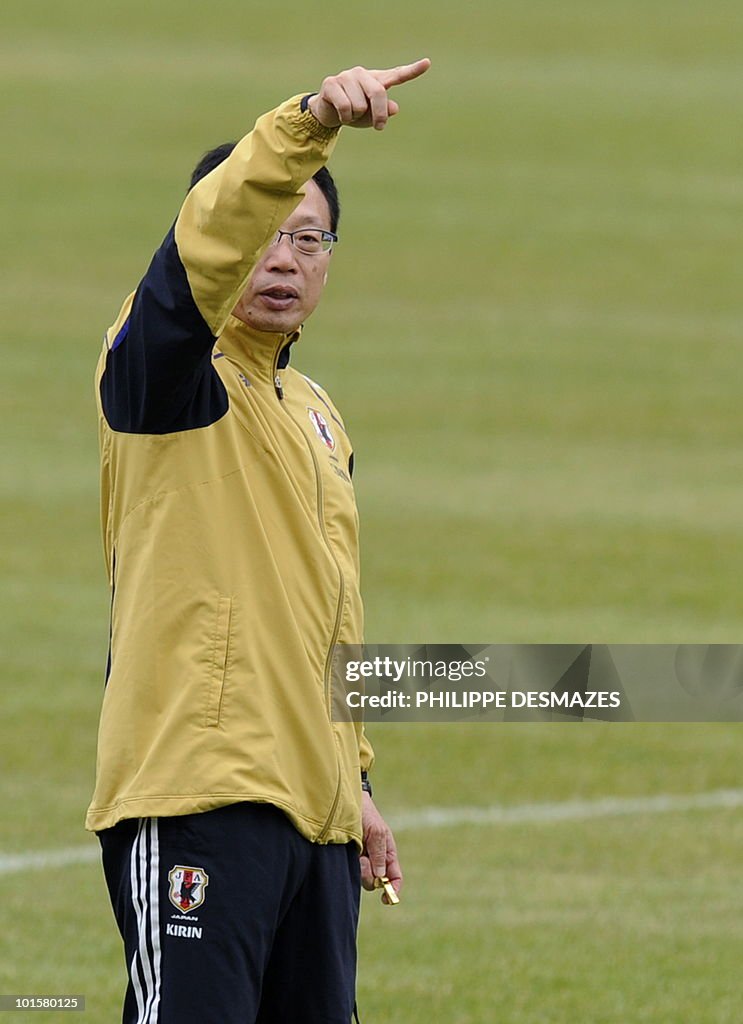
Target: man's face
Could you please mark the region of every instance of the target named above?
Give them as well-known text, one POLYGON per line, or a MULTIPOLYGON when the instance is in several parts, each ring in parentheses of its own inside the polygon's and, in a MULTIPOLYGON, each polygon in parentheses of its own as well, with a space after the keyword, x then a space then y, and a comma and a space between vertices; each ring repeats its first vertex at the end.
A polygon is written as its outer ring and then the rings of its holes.
MULTIPOLYGON (((266 332, 291 333, 307 319, 317 306, 326 281, 331 253, 303 254, 293 246, 289 238, 282 236, 280 243, 270 245, 254 269, 243 294, 234 309, 234 315, 257 330, 266 332)), ((306 186, 306 195, 282 226, 282 231, 296 231, 302 228, 317 228, 330 231, 330 214, 327 202, 320 188, 311 179, 306 186)))

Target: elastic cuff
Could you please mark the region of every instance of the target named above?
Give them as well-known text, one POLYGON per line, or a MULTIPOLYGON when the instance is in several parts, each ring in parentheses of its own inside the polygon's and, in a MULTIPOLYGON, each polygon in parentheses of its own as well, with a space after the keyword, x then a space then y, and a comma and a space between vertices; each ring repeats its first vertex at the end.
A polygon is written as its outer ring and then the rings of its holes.
POLYGON ((308 105, 310 100, 316 93, 311 93, 306 95, 301 99, 298 113, 292 115, 292 120, 295 125, 305 131, 309 137, 323 142, 333 139, 338 133, 340 126, 336 127, 326 127, 319 122, 312 113, 308 105))

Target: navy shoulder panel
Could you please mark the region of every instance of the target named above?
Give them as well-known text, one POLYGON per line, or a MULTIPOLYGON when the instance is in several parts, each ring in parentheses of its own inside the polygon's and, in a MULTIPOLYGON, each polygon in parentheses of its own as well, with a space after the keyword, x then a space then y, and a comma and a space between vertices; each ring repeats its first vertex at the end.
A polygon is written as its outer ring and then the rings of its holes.
POLYGON ((208 426, 223 416, 228 408, 227 392, 212 364, 212 351, 215 339, 194 301, 171 228, 136 292, 130 315, 111 345, 100 385, 100 394, 105 417, 112 429, 123 432, 161 434, 208 426))

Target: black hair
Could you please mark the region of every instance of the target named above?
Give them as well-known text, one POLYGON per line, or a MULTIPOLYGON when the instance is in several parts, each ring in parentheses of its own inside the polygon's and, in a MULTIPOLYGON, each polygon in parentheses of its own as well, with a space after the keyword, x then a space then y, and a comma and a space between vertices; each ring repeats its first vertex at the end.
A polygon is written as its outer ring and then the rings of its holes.
MULTIPOLYGON (((330 216, 330 227, 333 232, 337 232, 340 216, 340 203, 336 184, 332 176, 326 167, 322 167, 311 177, 320 189, 328 205, 330 216)), ((233 141, 219 145, 208 151, 201 158, 192 172, 189 189, 226 159, 232 152, 238 143, 233 141)))
POLYGON ((192 173, 189 186, 189 191, 202 178, 226 159, 231 153, 237 145, 237 141, 230 141, 217 146, 206 152, 201 158, 195 167, 192 173))

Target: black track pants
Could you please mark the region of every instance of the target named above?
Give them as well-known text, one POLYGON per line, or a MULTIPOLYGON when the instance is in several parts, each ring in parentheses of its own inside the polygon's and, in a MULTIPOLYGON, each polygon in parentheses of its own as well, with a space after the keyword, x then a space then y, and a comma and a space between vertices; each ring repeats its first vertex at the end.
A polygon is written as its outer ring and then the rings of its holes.
POLYGON ((317 845, 301 836, 281 811, 271 805, 242 803, 207 812, 179 817, 129 820, 99 833, 105 874, 116 919, 124 941, 129 977, 122 1024, 349 1024, 354 1004, 357 926, 360 886, 358 850, 355 845, 317 845))

